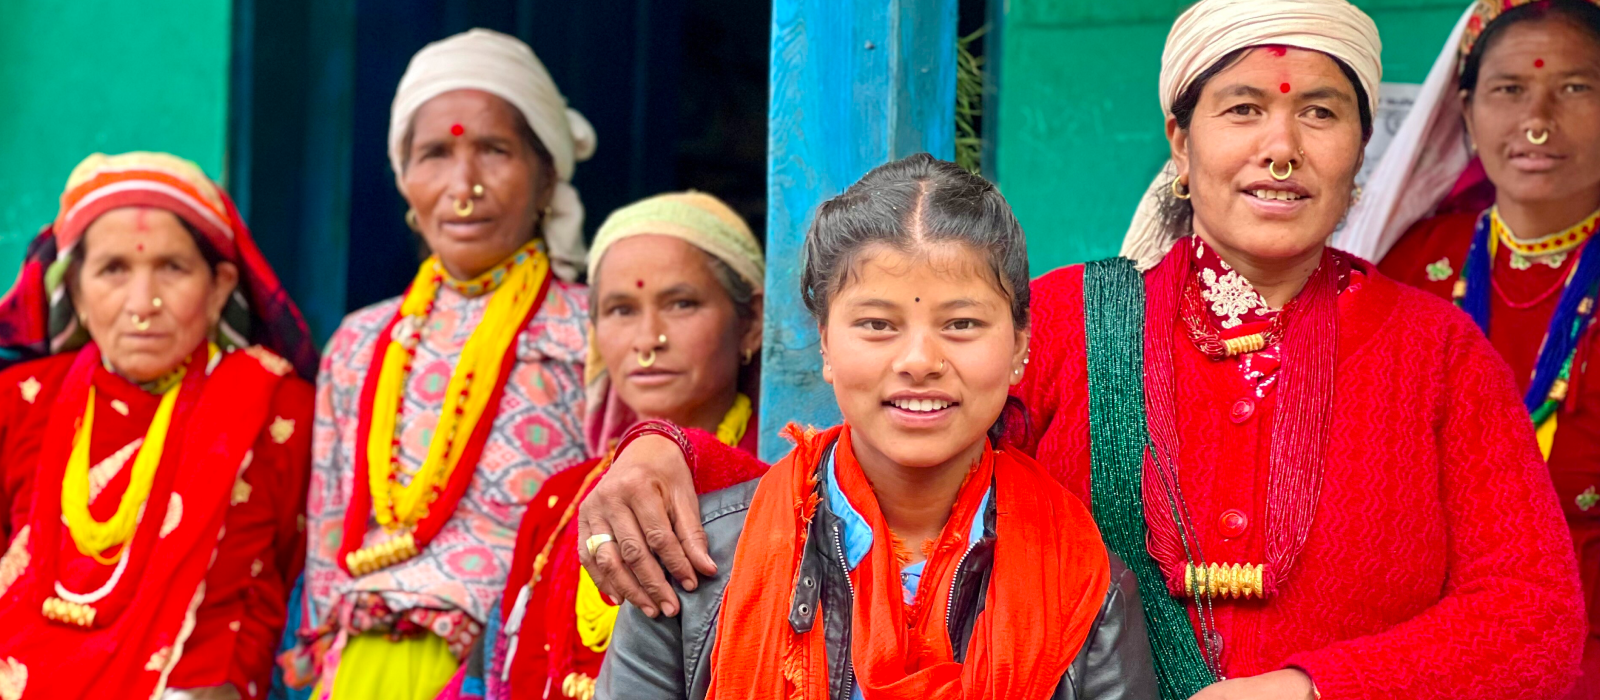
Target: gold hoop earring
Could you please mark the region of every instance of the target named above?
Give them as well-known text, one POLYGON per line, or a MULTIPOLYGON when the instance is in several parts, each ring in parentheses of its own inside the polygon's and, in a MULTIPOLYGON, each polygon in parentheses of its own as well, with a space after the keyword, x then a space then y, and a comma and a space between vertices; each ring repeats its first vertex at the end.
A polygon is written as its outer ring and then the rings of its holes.
POLYGON ((1286 171, 1280 176, 1276 170, 1276 160, 1269 162, 1269 173, 1273 179, 1280 181, 1284 181, 1288 179, 1292 176, 1294 166, 1292 161, 1286 162, 1286 171))
POLYGON ((420 233, 420 227, 417 212, 413 209, 408 209, 404 216, 405 223, 412 231, 420 233))
POLYGON ((638 354, 637 361, 640 367, 648 368, 655 364, 657 357, 656 349, 652 348, 638 354))
POLYGON ((1530 144, 1537 145, 1542 145, 1548 141, 1551 132, 1547 129, 1542 131, 1539 137, 1535 137, 1532 128, 1525 131, 1525 137, 1530 144))
POLYGON ((457 217, 466 217, 471 215, 474 210, 474 204, 471 199, 467 199, 453 202, 453 210, 457 217))
POLYGON ((755 351, 754 349, 745 349, 743 352, 743 365, 747 366, 751 364, 755 351))
POLYGON ((1352 204, 1357 203, 1360 201, 1364 193, 1364 191, 1361 185, 1358 184, 1353 186, 1352 199, 1352 204))
POLYGON ((481 184, 474 184, 472 190, 472 196, 475 198, 479 198, 483 197, 485 193, 485 187, 481 184))
POLYGON ((1181 178, 1175 178, 1172 182, 1170 187, 1172 196, 1180 200, 1188 200, 1192 197, 1188 187, 1181 182, 1181 178), (1184 189, 1180 193, 1180 186, 1184 189))

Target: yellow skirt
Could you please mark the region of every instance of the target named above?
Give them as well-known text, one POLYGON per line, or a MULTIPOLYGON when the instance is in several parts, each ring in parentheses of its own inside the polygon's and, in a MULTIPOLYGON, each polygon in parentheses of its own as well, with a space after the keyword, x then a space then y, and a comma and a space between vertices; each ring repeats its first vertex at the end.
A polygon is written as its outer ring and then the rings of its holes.
MULTIPOLYGON (((450 653, 447 643, 440 637, 430 634, 394 642, 379 634, 364 634, 350 639, 341 654, 333 685, 332 700, 433 700, 455 675, 460 662, 450 653)), ((322 695, 320 684, 311 697, 319 699, 322 695)))

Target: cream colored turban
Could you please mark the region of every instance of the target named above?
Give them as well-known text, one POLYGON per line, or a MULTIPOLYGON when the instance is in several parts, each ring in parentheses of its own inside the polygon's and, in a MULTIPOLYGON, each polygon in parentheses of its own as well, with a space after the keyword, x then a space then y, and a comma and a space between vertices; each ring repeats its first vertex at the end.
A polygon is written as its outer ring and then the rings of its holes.
MULTIPOLYGON (((1163 55, 1159 89, 1163 114, 1170 119, 1173 103, 1206 70, 1233 51, 1253 46, 1280 45, 1322 52, 1342 61, 1354 70, 1366 91, 1371 111, 1376 113, 1382 74, 1381 43, 1376 26, 1368 16, 1346 0, 1200 0, 1176 20, 1170 32, 1163 55)), ((1177 174, 1170 160, 1146 193, 1123 243, 1122 255, 1134 259, 1143 270, 1157 263, 1175 241, 1159 219, 1159 194, 1177 174)))
POLYGON ((480 90, 504 99, 519 111, 552 157, 558 178, 550 216, 544 223, 544 234, 554 270, 561 279, 574 280, 583 267, 585 256, 582 228, 584 211, 576 190, 569 184, 576 163, 589 159, 596 147, 596 133, 581 113, 571 109, 540 61, 526 44, 514 37, 484 29, 474 29, 425 46, 411 60, 394 97, 389 134, 389 155, 398 183, 403 166, 402 143, 419 107, 442 93, 466 89, 480 90))

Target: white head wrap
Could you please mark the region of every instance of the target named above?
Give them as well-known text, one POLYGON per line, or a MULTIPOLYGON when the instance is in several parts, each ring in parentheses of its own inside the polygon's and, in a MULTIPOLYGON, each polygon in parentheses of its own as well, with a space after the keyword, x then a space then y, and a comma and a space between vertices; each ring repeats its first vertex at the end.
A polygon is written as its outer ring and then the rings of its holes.
MULTIPOLYGON (((1163 55, 1160 82, 1160 99, 1164 115, 1170 119, 1174 102, 1206 70, 1233 51, 1253 46, 1278 45, 1322 52, 1341 60, 1355 71, 1366 92, 1372 112, 1376 113, 1381 72, 1381 43, 1375 23, 1347 0, 1200 0, 1176 20, 1170 32, 1163 55)), ((1174 242, 1159 217, 1159 197, 1177 173, 1170 160, 1145 194, 1123 243, 1121 255, 1134 259, 1142 270, 1156 265, 1174 242)))
POLYGON ((1430 71, 1414 103, 1367 182, 1362 200, 1354 207, 1336 241, 1340 248, 1366 260, 1380 260, 1414 223, 1432 214, 1441 201, 1449 194, 1472 159, 1458 92, 1459 45, 1475 9, 1469 4, 1430 71))
POLYGON ((564 280, 573 281, 584 267, 583 208, 576 190, 569 184, 576 163, 588 159, 596 148, 596 133, 581 113, 571 109, 540 61, 522 40, 486 29, 474 29, 428 45, 413 56, 400 82, 392 107, 389 140, 389 157, 399 183, 403 165, 402 143, 418 108, 442 93, 466 89, 480 90, 504 99, 519 111, 553 159, 558 179, 543 233, 555 273, 564 280))

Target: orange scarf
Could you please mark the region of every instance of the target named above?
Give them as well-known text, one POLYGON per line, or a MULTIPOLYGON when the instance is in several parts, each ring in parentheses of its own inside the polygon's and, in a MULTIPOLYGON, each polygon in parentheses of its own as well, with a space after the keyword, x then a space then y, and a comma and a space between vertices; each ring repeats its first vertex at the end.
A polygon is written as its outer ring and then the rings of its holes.
POLYGON ((792 425, 786 432, 798 445, 761 480, 747 516, 724 601, 712 663, 711 700, 762 698, 827 699, 829 680, 821 610, 810 632, 797 634, 787 620, 810 521, 816 512, 818 468, 836 439, 835 463, 841 488, 872 529, 873 548, 850 575, 855 591, 850 654, 864 697, 874 700, 926 700, 930 698, 1044 698, 1053 692, 1088 636, 1109 587, 1109 560, 1089 511, 1047 475, 1034 460, 1010 448, 986 451, 959 494, 950 518, 925 567, 916 604, 906 607, 892 536, 852 449, 848 427, 802 432, 792 425), (966 533, 992 480, 997 513, 995 558, 985 608, 976 620, 965 663, 955 662, 944 620, 956 569, 967 548, 966 533))

